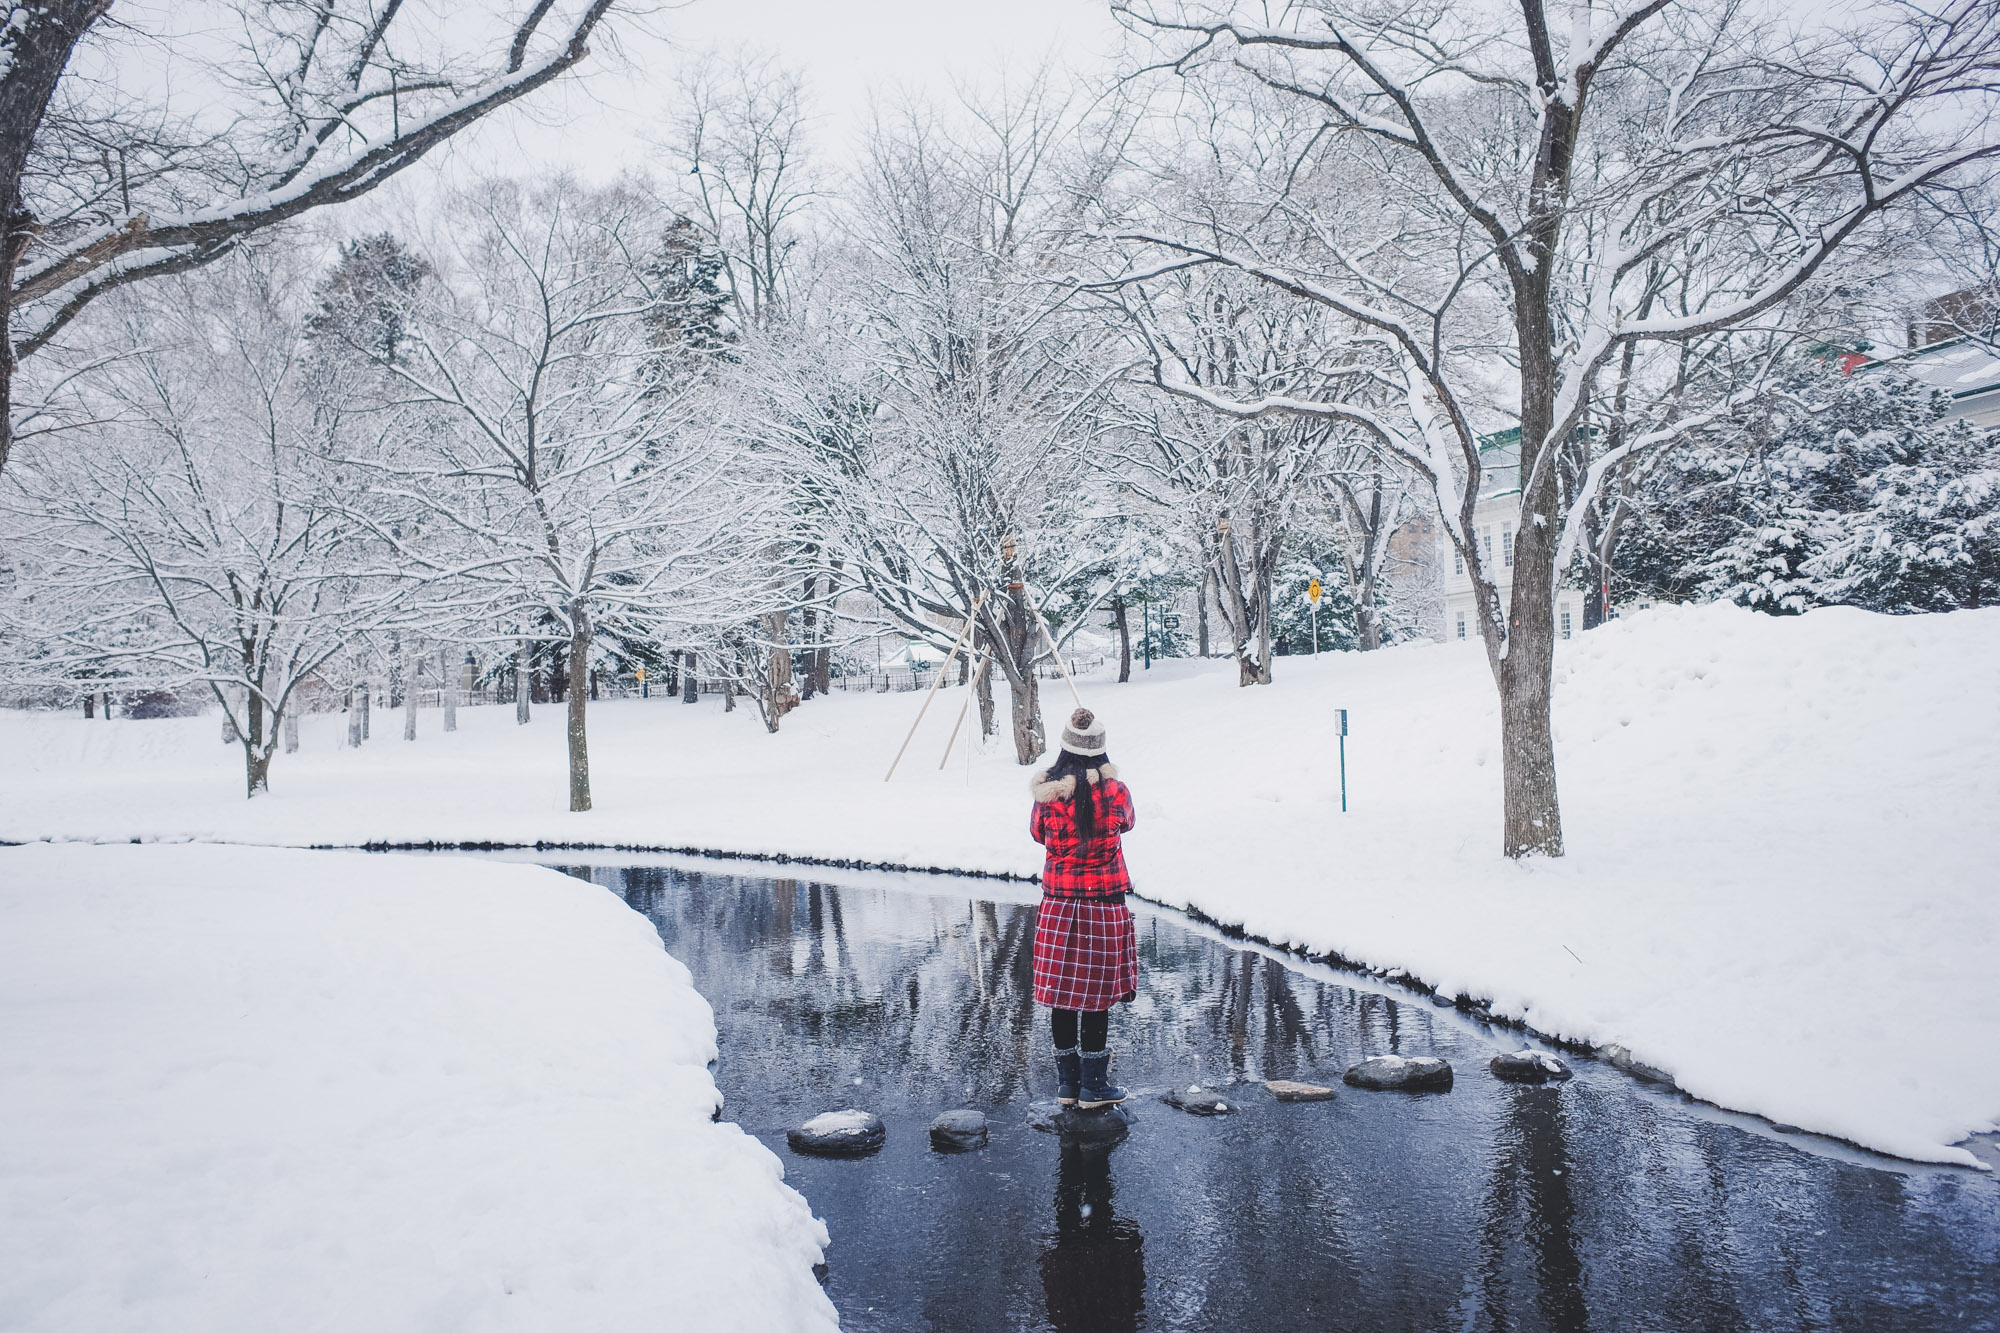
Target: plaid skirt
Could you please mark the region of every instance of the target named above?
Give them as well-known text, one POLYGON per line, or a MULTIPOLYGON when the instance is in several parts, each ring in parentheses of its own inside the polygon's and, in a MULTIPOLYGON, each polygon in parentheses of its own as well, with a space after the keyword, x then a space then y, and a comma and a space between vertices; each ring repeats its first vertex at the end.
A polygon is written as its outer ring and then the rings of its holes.
POLYGON ((1071 1010, 1102 1011, 1135 998, 1138 972, 1135 929, 1130 911, 1122 903, 1045 895, 1038 908, 1033 957, 1034 1000, 1040 1004, 1071 1010))

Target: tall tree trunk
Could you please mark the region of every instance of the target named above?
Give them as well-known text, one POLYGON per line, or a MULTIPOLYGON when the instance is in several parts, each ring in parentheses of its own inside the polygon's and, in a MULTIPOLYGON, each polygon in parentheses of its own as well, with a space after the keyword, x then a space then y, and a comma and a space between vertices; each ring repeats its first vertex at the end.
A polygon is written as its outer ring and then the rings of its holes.
POLYGON ((526 725, 531 719, 531 685, 528 646, 525 639, 517 641, 514 676, 515 692, 515 720, 518 725, 526 725))
POLYGON ((284 752, 289 755, 297 753, 300 747, 299 732, 299 712, 295 695, 289 707, 283 713, 283 742, 284 752))
POLYGON ((347 743, 350 748, 359 748, 362 743, 362 695, 365 688, 363 684, 358 683, 348 692, 347 707, 347 743))
POLYGON ((421 658, 413 645, 407 656, 404 669, 404 719, 403 740, 414 741, 417 735, 418 691, 421 658))
MULTIPOLYGON (((975 679, 974 688, 980 720, 982 742, 989 742, 995 734, 997 729, 995 701, 992 687, 993 672, 989 663, 989 668, 975 679)), ((975 638, 975 642, 982 642, 986 637, 982 630, 975 638)), ((987 645, 990 659, 991 644, 987 645)))
POLYGON ((1205 659, 1211 655, 1211 642, 1209 612, 1211 599, 1214 594, 1215 573, 1212 566, 1205 566, 1197 593, 1197 647, 1199 656, 1205 659))
MULTIPOLYGON (((259 790, 268 790, 268 772, 274 747, 265 745, 265 712, 263 695, 260 688, 246 690, 246 717, 247 735, 245 739, 247 789, 246 796, 254 796, 259 790)), ((272 718, 274 725, 278 719, 272 718)))
POLYGON ((1131 661, 1131 648, 1126 603, 1122 593, 1113 596, 1112 605, 1115 626, 1119 641, 1119 683, 1128 683, 1130 679, 1131 661))
POLYGON ((364 678, 359 686, 360 718, 360 735, 363 743, 371 739, 372 703, 372 679, 364 678))
POLYGON ((1269 559, 1258 559, 1254 568, 1255 582, 1253 587, 1251 604, 1257 627, 1257 655, 1255 684, 1270 684, 1272 679, 1272 632, 1270 603, 1272 576, 1276 553, 1274 548, 1269 559))
POLYGON ((768 733, 777 733, 781 720, 796 702, 792 684, 792 656, 788 641, 788 613, 782 610, 767 613, 763 618, 763 632, 769 650, 765 670, 761 674, 762 714, 768 733))
POLYGON ((1004 649, 1014 668, 1006 672, 1010 689, 1011 720, 1018 764, 1033 764, 1047 748, 1043 720, 1040 712, 1038 679, 1031 663, 1040 645, 1038 627, 1026 597, 1022 571, 1017 556, 1003 560, 1002 576, 1007 589, 1000 624, 1004 649))
POLYGON ((689 649, 685 655, 685 663, 682 673, 682 701, 687 704, 695 704, 698 700, 699 682, 697 672, 697 653, 689 649))
POLYGON ((253 798, 260 791, 269 791, 268 776, 272 755, 268 748, 253 744, 246 740, 243 744, 246 766, 246 799, 253 798))
POLYGON ((579 812, 591 810, 590 781, 586 729, 587 689, 582 686, 588 670, 588 654, 590 639, 590 623, 588 609, 579 597, 570 606, 571 631, 568 664, 569 689, 567 738, 568 742, 570 811, 579 812))
POLYGON ((802 673, 802 701, 810 701, 820 692, 816 675, 818 608, 815 602, 818 578, 816 573, 807 576, 804 582, 801 613, 801 647, 804 663, 802 673))
POLYGON ((0 328, 6 335, 0 339, 0 472, 4 471, 12 445, 12 379, 15 369, 12 296, 16 271, 38 228, 22 197, 21 186, 27 158, 51 98, 77 42, 109 7, 110 0, 40 0, 34 4, 11 3, 0 17, 0 328))
POLYGON ((1517 311, 1517 332, 1521 345, 1521 469, 1524 483, 1520 521, 1515 540, 1508 624, 1485 638, 1500 697, 1503 770, 1503 850, 1508 857, 1564 854, 1550 718, 1554 633, 1558 496, 1557 467, 1535 467, 1531 444, 1540 452, 1556 447, 1548 437, 1552 427, 1555 376, 1544 305, 1539 316, 1533 308, 1517 311))
POLYGON ((439 659, 442 701, 442 729, 446 734, 457 730, 457 708, 460 685, 460 671, 453 662, 450 650, 441 650, 439 659))
POLYGON ((831 691, 831 639, 834 628, 834 607, 837 594, 840 563, 836 561, 833 571, 826 575, 825 607, 821 616, 810 659, 810 672, 816 693, 824 695, 831 691))

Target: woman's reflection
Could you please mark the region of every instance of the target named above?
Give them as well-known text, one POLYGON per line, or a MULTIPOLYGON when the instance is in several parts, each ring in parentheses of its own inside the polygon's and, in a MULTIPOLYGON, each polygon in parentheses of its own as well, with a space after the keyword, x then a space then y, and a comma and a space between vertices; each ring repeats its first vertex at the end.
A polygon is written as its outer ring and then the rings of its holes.
POLYGON ((1081 1141, 1066 1136, 1062 1139, 1055 1197, 1055 1231, 1039 1257, 1048 1318, 1055 1333, 1126 1333, 1139 1329, 1145 1286, 1142 1233, 1134 1220, 1114 1215, 1110 1154, 1116 1143, 1081 1141))

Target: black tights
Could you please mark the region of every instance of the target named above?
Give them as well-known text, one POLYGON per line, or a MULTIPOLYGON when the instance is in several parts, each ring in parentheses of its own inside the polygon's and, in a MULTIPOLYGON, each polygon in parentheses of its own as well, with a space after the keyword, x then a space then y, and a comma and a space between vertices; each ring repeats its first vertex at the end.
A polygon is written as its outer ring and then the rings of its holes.
POLYGON ((1095 1053, 1106 1049, 1108 1034, 1109 1011, 1081 1011, 1053 1007, 1051 1011, 1051 1032, 1054 1045, 1059 1050, 1075 1049, 1080 1043, 1083 1051, 1095 1053))

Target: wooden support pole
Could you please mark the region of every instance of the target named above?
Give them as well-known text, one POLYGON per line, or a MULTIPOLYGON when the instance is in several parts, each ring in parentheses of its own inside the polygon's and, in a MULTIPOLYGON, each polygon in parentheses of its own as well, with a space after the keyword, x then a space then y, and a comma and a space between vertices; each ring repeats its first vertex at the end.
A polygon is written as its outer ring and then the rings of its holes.
POLYGON ((980 653, 968 683, 968 693, 955 723, 939 766, 941 772, 945 767, 970 708, 983 676, 991 660, 991 654, 980 653))
POLYGON ((891 780, 894 772, 914 735, 960 648, 974 629, 978 613, 986 597, 982 593, 976 600, 963 628, 955 640, 947 657, 941 665, 921 708, 885 777, 885 783, 891 780))
POLYGON ((1080 696, 1063 660, 1060 650, 1053 637, 1038 606, 1034 611, 1045 640, 1048 644, 1060 673, 1070 689, 1075 705, 1079 708, 1083 707, 1080 696))

